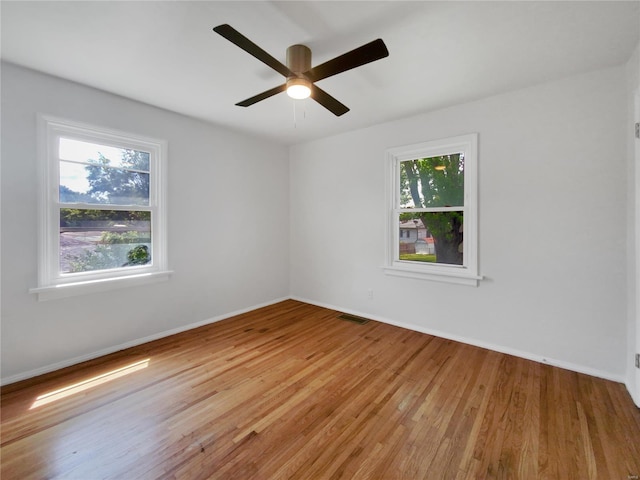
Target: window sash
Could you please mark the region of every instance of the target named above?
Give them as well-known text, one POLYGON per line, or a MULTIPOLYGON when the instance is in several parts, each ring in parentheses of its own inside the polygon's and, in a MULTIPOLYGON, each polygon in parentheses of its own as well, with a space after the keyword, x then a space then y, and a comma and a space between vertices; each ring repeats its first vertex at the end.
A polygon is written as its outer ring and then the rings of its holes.
MULTIPOLYGON (((403 260, 399 258, 400 244, 400 230, 398 226, 400 223, 400 213, 404 212, 398 212, 393 215, 396 227, 394 231, 393 246, 393 263, 401 262, 404 264, 413 264, 421 266, 425 263, 421 262, 409 260, 403 260)), ((430 267, 437 265, 441 265, 450 268, 468 268, 469 262, 469 256, 466 249, 470 248, 470 241, 469 237, 465 232, 463 235, 463 256, 462 265, 436 262, 425 266, 430 267)), ((446 210, 451 211, 462 212, 465 219, 467 210, 459 208, 455 210, 446 210)), ((463 223, 464 227, 466 232, 466 225, 463 223)))
MULTIPOLYGON (((404 208, 409 209, 432 208, 444 207, 447 205, 441 205, 425 206, 422 203, 420 206, 406 207, 402 206, 403 179, 402 174, 404 164, 411 163, 421 160, 427 159, 447 157, 456 155, 460 155, 464 158, 464 152, 456 151, 452 151, 444 155, 427 156, 423 155, 412 159, 403 159, 397 161, 397 183, 398 194, 396 198, 397 202, 396 207, 402 209, 404 208)), ((448 193, 446 188, 443 192, 448 197, 449 206, 460 207, 464 207, 464 159, 462 161, 462 176, 463 182, 462 187, 451 188, 448 193), (451 197, 457 197, 462 193, 461 199, 451 197)), ((425 201, 427 199, 423 197, 424 189, 430 190, 431 185, 424 185, 424 180, 435 180, 440 173, 431 173, 428 178, 423 178, 421 172, 414 172, 413 175, 418 175, 418 196, 425 201)), ((452 180, 454 178, 448 178, 449 174, 442 172, 443 183, 449 183, 449 187, 454 187, 452 180)), ((436 203, 440 202, 445 203, 445 199, 436 199, 432 197, 428 203, 436 203)), ((405 173, 406 177, 405 180, 409 181, 409 175, 405 173)), ((415 204, 415 199, 411 196, 411 202, 415 204)), ((406 173, 409 169, 405 166, 404 170, 406 173)), ((458 169, 461 167, 458 162, 458 169)))
POLYGON ((92 220, 82 219, 84 226, 62 226, 62 207, 58 211, 60 218, 58 230, 58 254, 57 265, 59 278, 83 278, 101 272, 127 272, 153 266, 155 256, 153 250, 154 244, 153 240, 155 232, 152 231, 153 215, 151 211, 135 210, 121 210, 71 209, 75 211, 102 212, 124 211, 133 213, 138 212, 148 213, 148 219, 123 219, 117 220, 97 219, 98 224, 91 225, 92 220), (124 265, 132 260, 127 257, 139 246, 147 250, 150 259, 147 263, 136 265, 124 265), (102 262, 115 265, 105 268, 87 268, 96 266, 86 262, 88 258, 79 258, 74 255, 74 249, 84 252, 92 252, 95 256, 93 262, 102 262), (88 232, 100 232, 101 238, 105 239, 107 243, 94 243, 85 239, 88 232), (71 271, 62 269, 63 262, 70 268, 85 266, 86 270, 71 271), (70 243, 66 252, 68 256, 64 257, 65 250, 62 244, 63 238, 70 243), (108 226, 104 223, 119 222, 114 226, 108 226), (134 233, 136 241, 132 242, 134 233))
POLYGON ((441 212, 464 211, 465 206, 457 206, 453 207, 439 207, 417 208, 397 208, 393 211, 400 213, 416 213, 441 212))

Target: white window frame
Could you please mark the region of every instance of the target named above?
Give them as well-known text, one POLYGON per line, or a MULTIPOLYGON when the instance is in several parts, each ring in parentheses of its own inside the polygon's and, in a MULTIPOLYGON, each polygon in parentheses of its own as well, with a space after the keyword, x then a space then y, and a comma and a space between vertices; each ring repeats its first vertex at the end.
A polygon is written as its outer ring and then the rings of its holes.
MULTIPOLYGON (((383 269, 386 274, 397 276, 474 286, 482 279, 478 272, 478 178, 477 149, 478 135, 474 133, 465 135, 392 148, 387 150, 386 168, 387 204, 386 263, 383 269), (404 161, 450 154, 464 152, 464 208, 463 265, 454 265, 408 261, 399 260, 399 233, 398 222, 400 211, 400 163, 404 161)), ((444 207, 440 211, 450 210, 450 208, 444 207)))
MULTIPOLYGON (((46 300, 122 288, 169 279, 171 272, 168 268, 166 212, 166 162, 167 142, 165 141, 45 115, 38 114, 38 154, 40 166, 39 224, 38 237, 38 286, 29 290, 38 296, 38 300, 46 300), (135 210, 151 211, 152 253, 152 264, 69 274, 61 274, 59 264, 60 209, 66 204, 59 202, 59 141, 61 137, 116 147, 150 152, 149 176, 149 206, 135 206, 135 210)), ((74 204, 75 208, 121 210, 131 210, 131 205, 118 206, 80 203, 74 204)))

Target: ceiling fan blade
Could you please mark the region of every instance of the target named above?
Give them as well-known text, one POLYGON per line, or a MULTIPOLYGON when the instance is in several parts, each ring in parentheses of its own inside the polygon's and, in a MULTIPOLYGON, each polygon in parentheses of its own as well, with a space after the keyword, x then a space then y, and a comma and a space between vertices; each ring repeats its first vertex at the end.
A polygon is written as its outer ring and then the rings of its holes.
POLYGON ((311 98, 326 108, 337 116, 341 116, 349 111, 349 108, 344 105, 326 92, 315 85, 311 83, 311 98))
POLYGON ((388 50, 382 39, 378 39, 371 42, 308 70, 304 74, 312 83, 337 74, 389 56, 388 50))
POLYGON ((259 94, 243 101, 236 103, 237 106, 247 107, 272 96, 285 91, 286 89, 286 84, 284 84, 266 91, 259 94))
POLYGON ((222 36, 259 60, 286 77, 295 75, 290 69, 251 41, 228 24, 224 24, 216 27, 213 30, 222 36))

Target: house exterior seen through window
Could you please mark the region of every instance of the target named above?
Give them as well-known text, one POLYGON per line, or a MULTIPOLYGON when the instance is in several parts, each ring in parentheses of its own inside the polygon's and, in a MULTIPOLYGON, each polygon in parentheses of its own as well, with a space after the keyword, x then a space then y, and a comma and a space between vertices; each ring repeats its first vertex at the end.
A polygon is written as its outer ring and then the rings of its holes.
POLYGON ((85 286, 92 283, 125 279, 167 272, 166 244, 165 199, 163 178, 165 142, 42 116, 40 122, 42 179, 39 272, 39 287, 33 291, 40 294, 52 288, 85 286))
POLYGON ((472 134, 388 150, 389 214, 388 259, 385 271, 390 274, 467 284, 477 284, 478 277, 477 266, 477 134, 472 134))

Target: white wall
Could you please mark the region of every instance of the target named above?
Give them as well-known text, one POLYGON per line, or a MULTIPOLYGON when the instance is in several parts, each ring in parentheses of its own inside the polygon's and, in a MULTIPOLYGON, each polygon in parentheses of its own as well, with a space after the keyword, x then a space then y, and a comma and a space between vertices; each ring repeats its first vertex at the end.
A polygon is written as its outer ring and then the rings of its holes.
POLYGON ((627 295, 626 233, 627 223, 627 153, 624 67, 616 67, 526 89, 293 147, 290 166, 291 216, 291 292, 294 297, 430 332, 621 381, 626 375, 627 295), (382 271, 385 248, 385 148, 474 132, 479 132, 479 270, 485 277, 478 288, 387 276, 382 271), (373 300, 367 299, 367 289, 374 289, 373 300))
POLYGON ((633 124, 640 121, 640 111, 636 113, 636 101, 640 110, 640 44, 626 65, 627 84, 626 89, 627 115, 626 130, 628 141, 628 172, 627 177, 628 197, 628 242, 627 246, 628 256, 628 325, 626 362, 627 366, 626 384, 633 397, 636 404, 640 407, 640 385, 637 381, 639 375, 635 367, 635 353, 640 351, 640 334, 637 330, 638 314, 638 292, 640 271, 638 246, 639 242, 640 222, 638 218, 640 203, 640 151, 636 153, 636 146, 639 141, 635 139, 633 124))
POLYGON ((6 64, 2 64, 2 378, 4 382, 15 380, 150 337, 279 299, 288 295, 288 153, 286 148, 103 92, 6 64), (92 295, 40 302, 27 291, 37 283, 37 202, 36 116, 37 112, 168 140, 169 186, 169 262, 174 274, 168 282, 92 295))
POLYGON ((72 83, 3 63, 2 74, 2 379, 6 382, 131 343, 273 301, 288 295, 414 328, 620 380, 629 377, 627 334, 632 335, 626 250, 629 238, 627 105, 631 67, 612 68, 292 147, 288 155, 284 147, 72 83), (40 302, 26 291, 36 285, 36 111, 169 140, 169 219, 170 265, 176 272, 169 282, 87 296, 40 302), (478 131, 479 135, 480 195, 480 271, 487 278, 476 288, 385 276, 382 272, 386 211, 384 172, 385 148, 478 131), (367 299, 367 289, 374 289, 374 300, 367 299))

